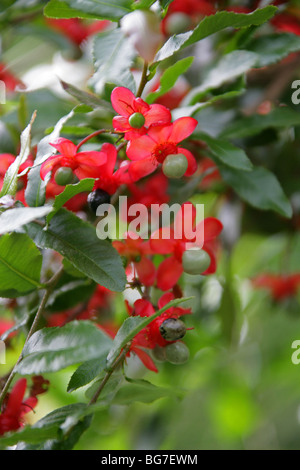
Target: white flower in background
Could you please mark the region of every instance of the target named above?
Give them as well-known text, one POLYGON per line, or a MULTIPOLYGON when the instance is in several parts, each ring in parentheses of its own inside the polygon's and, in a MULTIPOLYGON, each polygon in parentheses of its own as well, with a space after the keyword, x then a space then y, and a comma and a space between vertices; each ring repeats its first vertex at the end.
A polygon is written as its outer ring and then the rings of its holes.
POLYGON ((160 30, 160 21, 158 17, 154 12, 150 11, 137 10, 131 13, 130 13, 122 18, 120 23, 122 32, 130 39, 133 46, 141 57, 146 61, 151 63, 152 62, 159 47, 163 39, 163 36, 160 30))
POLYGON ((21 78, 26 88, 21 91, 30 92, 44 88, 50 89, 60 97, 65 97, 69 95, 61 88, 60 79, 79 88, 85 88, 87 82, 93 71, 92 66, 84 59, 74 61, 65 59, 59 52, 53 56, 52 63, 37 65, 26 72, 21 78))

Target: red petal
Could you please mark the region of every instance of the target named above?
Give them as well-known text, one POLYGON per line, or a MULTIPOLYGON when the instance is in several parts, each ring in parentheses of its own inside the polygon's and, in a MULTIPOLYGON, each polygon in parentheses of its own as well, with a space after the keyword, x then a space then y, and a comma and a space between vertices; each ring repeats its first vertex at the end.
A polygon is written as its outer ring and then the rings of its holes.
POLYGON ((175 244, 173 230, 168 228, 162 228, 152 233, 151 235, 150 242, 150 246, 153 252, 157 254, 168 254, 173 252, 175 244))
POLYGON ((145 126, 148 127, 151 125, 155 125, 168 124, 171 122, 172 117, 169 109, 162 105, 158 104, 153 104, 155 105, 151 105, 150 109, 145 116, 145 126))
POLYGON ((77 164, 82 165, 89 166, 93 166, 95 167, 100 166, 107 162, 107 154, 104 152, 100 151, 90 151, 88 152, 81 152, 76 155, 74 159, 75 160, 77 164))
POLYGON ((147 300, 143 299, 139 299, 135 301, 134 306, 134 314, 138 316, 144 317, 148 317, 154 314, 155 312, 153 305, 147 300))
POLYGON ((163 308, 163 307, 171 301, 174 300, 174 294, 171 292, 167 292, 159 299, 158 304, 159 309, 163 308))
POLYGON ((154 265, 152 261, 146 257, 142 257, 140 261, 135 263, 135 266, 139 279, 143 285, 148 286, 152 286, 155 280, 156 274, 156 270, 154 265))
POLYGON ((26 389, 27 385, 27 381, 25 378, 17 381, 9 395, 8 401, 7 403, 6 412, 12 415, 18 415, 20 412, 20 410, 26 389))
POLYGON ((223 228, 223 226, 221 222, 217 219, 213 217, 208 217, 203 220, 197 225, 197 229, 201 230, 204 224, 204 238, 205 242, 212 240, 218 236, 221 232, 223 228))
POLYGON ((146 352, 139 348, 135 347, 134 347, 130 350, 132 351, 137 355, 146 368, 147 368, 152 371, 157 373, 159 371, 158 370, 153 360, 152 359, 146 352))
POLYGON ((60 152, 64 157, 68 157, 71 158, 75 156, 77 149, 76 145, 74 143, 67 139, 63 138, 59 138, 49 145, 51 145, 52 146, 60 152))
POLYGON ((192 176, 196 171, 198 167, 197 161, 196 160, 193 154, 188 150, 184 148, 178 147, 178 153, 181 153, 185 155, 188 161, 188 167, 186 173, 185 171, 185 176, 192 176))
POLYGON ((145 159, 150 157, 156 145, 156 144, 148 135, 144 135, 134 140, 132 140, 128 143, 127 147, 126 152, 127 155, 130 160, 137 161, 145 159))
POLYGON ((118 131, 125 132, 132 128, 131 127, 128 122, 128 118, 123 116, 115 116, 112 121, 114 129, 118 131))
POLYGON ((140 161, 135 161, 130 164, 129 169, 129 174, 133 183, 148 175, 152 173, 157 169, 158 163, 151 157, 149 157, 145 159, 140 161))
POLYGON ((134 103, 135 97, 133 93, 128 89, 124 87, 115 87, 111 94, 111 102, 114 109, 117 113, 123 116, 127 117, 131 115, 134 111, 134 103))
POLYGON ((183 272, 182 266, 175 257, 171 256, 163 261, 160 265, 157 272, 157 284, 158 288, 164 291, 171 289, 175 285, 179 279, 183 272))
POLYGON ((60 156, 54 156, 48 158, 41 166, 40 175, 42 179, 43 180, 44 180, 47 174, 57 165, 61 166, 60 164, 62 157, 60 156))
POLYGON ((191 135, 195 129, 198 123, 196 119, 189 117, 181 117, 173 122, 172 129, 169 140, 174 143, 178 143, 185 139, 191 135))

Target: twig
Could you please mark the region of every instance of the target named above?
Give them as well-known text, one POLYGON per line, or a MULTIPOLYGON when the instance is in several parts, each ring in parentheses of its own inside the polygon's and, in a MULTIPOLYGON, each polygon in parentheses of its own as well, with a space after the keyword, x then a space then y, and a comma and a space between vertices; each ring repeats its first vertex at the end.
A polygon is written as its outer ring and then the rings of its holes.
POLYGON ((63 267, 61 267, 57 273, 44 285, 46 289, 39 307, 26 339, 21 353, 16 363, 7 379, 7 380, 1 392, 0 399, 0 409, 3 402, 5 398, 11 383, 16 375, 15 371, 18 364, 22 361, 24 348, 33 334, 37 331, 39 322, 42 316, 47 303, 50 296, 63 271, 63 267))

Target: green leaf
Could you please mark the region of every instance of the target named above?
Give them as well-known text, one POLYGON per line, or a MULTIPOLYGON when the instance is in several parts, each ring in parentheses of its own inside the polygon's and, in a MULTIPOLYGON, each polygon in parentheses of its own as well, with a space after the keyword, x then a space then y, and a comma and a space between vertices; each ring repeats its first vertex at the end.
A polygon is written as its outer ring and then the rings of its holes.
POLYGON ((94 59, 95 73, 90 81, 90 85, 93 86, 97 93, 101 93, 105 84, 108 83, 112 83, 115 85, 125 86, 135 92, 135 82, 130 70, 134 60, 136 53, 128 38, 127 39, 119 28, 96 35, 94 43, 93 53, 94 59))
POLYGON ((277 10, 277 8, 273 6, 268 6, 264 8, 256 10, 250 14, 236 13, 225 11, 221 11, 213 15, 205 17, 197 26, 194 30, 184 33, 172 36, 163 46, 158 52, 151 67, 153 68, 157 67, 158 63, 170 57, 175 53, 203 39, 228 27, 235 28, 240 28, 255 25, 261 25, 273 17, 277 10))
POLYGON ((291 205, 275 175, 268 170, 262 167, 256 167, 251 171, 241 171, 228 167, 219 166, 223 178, 226 183, 233 188, 240 197, 254 207, 263 210, 272 210, 278 213, 284 217, 290 218, 292 215, 292 209, 291 205))
POLYGON ((247 46, 247 50, 257 54, 258 58, 257 67, 264 67, 275 63, 280 61, 291 53, 296 52, 300 50, 300 37, 294 34, 289 34, 287 33, 281 34, 273 34, 259 37, 253 39, 247 46))
POLYGON ((49 17, 58 18, 84 18, 107 19, 113 21, 117 21, 131 11, 131 0, 112 0, 108 1, 94 0, 51 0, 46 6, 44 10, 44 14, 49 17))
POLYGON ((5 175, 3 184, 2 189, 0 193, 0 198, 8 194, 13 196, 16 194, 17 190, 18 174, 20 166, 26 161, 30 153, 31 138, 31 134, 32 126, 36 116, 36 112, 34 112, 28 125, 22 133, 21 136, 20 152, 13 163, 9 167, 5 175))
POLYGON ((127 318, 123 323, 121 327, 118 331, 114 339, 113 346, 110 351, 107 358, 108 368, 110 367, 117 358, 121 351, 127 343, 131 341, 138 333, 150 323, 164 312, 170 308, 179 305, 179 304, 191 299, 193 297, 189 297, 185 298, 181 298, 175 299, 171 301, 162 308, 155 312, 152 316, 148 317, 144 317, 136 316, 127 318))
POLYGON ((226 140, 213 138, 204 133, 198 133, 195 135, 206 143, 211 151, 213 160, 218 164, 220 163, 233 168, 246 171, 249 171, 254 167, 244 151, 240 148, 237 147, 226 140))
POLYGON ((15 297, 26 294, 36 289, 41 287, 40 280, 40 275, 42 263, 42 256, 30 238, 24 234, 13 233, 4 235, 0 238, 0 278, 1 282, 0 293, 0 297, 15 297))
POLYGON ((64 90, 82 104, 84 104, 94 109, 104 108, 109 110, 112 111, 111 107, 106 101, 102 100, 97 96, 93 94, 80 89, 62 80, 60 80, 60 82, 64 90))
POLYGON ((241 117, 236 121, 228 125, 221 134, 222 137, 231 138, 242 138, 258 134, 263 130, 269 128, 287 128, 300 125, 300 114, 299 112, 287 107, 280 107, 272 111, 266 115, 259 115, 257 114, 246 117, 241 117))
POLYGON ((95 180, 91 178, 86 179, 82 179, 79 183, 71 185, 67 185, 62 193, 56 196, 55 199, 52 212, 48 215, 47 219, 47 223, 49 223, 53 217, 64 205, 68 201, 74 196, 83 192, 91 192, 93 188, 95 180))
POLYGON ((62 327, 45 328, 34 333, 24 347, 22 360, 18 365, 16 369, 19 374, 24 375, 38 374, 57 371, 65 368, 71 365, 81 363, 93 359, 101 359, 109 350, 111 346, 111 339, 91 322, 87 321, 73 321, 62 327))
POLYGON ((52 208, 51 206, 46 206, 42 207, 31 208, 27 207, 14 208, 6 211, 0 214, 0 235, 16 230, 26 224, 36 219, 42 218, 51 212, 52 208))
POLYGON ((72 376, 70 380, 67 388, 68 392, 72 392, 90 383, 105 369, 106 365, 106 360, 107 352, 104 352, 102 357, 98 357, 97 359, 93 359, 85 362, 78 367, 72 376))
POLYGON ((52 133, 44 137, 40 142, 37 147, 37 153, 33 168, 29 171, 28 176, 28 180, 25 192, 25 198, 28 205, 32 207, 42 206, 45 202, 45 196, 47 181, 43 181, 40 176, 40 165, 51 156, 54 152, 54 148, 49 144, 55 141, 59 137, 61 130, 63 126, 74 114, 74 109, 71 112, 61 118, 56 125, 52 133))
POLYGON ((160 79, 160 86, 158 90, 149 94, 146 99, 149 104, 153 103, 157 98, 163 95, 169 91, 175 84, 178 78, 186 72, 191 65, 195 57, 187 57, 180 60, 165 70, 160 79))
POLYGON ((176 396, 174 389, 170 389, 163 387, 156 386, 145 380, 130 380, 130 382, 121 387, 118 391, 113 400, 113 404, 128 405, 137 402, 147 403, 151 403, 156 400, 161 398, 168 397, 176 396))
POLYGON ((93 280, 97 283, 113 291, 121 291, 125 288, 126 278, 124 269, 119 255, 109 242, 105 240, 101 240, 97 237, 95 228, 91 225, 85 222, 72 213, 62 208, 51 220, 49 226, 43 230, 38 224, 30 224, 26 228, 29 235, 40 248, 49 248, 58 252, 74 265, 77 269, 93 280))
POLYGON ((208 91, 219 87, 228 81, 235 79, 243 74, 253 67, 258 61, 258 57, 255 53, 247 51, 234 51, 221 58, 220 62, 216 64, 208 74, 203 83, 199 86, 194 88, 185 98, 182 105, 196 103, 208 91))
POLYGON ((65 283, 57 288, 55 290, 49 298, 47 305, 47 310, 51 311, 56 312, 64 311, 72 308, 77 305, 82 304, 90 299, 94 292, 96 287, 96 284, 88 279, 82 279, 78 280, 73 280, 69 282, 65 283))

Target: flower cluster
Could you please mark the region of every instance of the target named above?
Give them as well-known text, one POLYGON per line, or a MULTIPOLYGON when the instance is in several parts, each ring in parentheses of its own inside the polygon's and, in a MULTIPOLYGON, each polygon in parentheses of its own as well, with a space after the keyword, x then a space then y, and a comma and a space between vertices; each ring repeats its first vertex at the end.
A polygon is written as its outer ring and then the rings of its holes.
POLYGON ((50 383, 41 376, 34 376, 32 379, 32 385, 29 397, 24 400, 27 387, 27 380, 24 378, 17 381, 9 395, 6 396, 6 399, 2 408, 0 416, 0 436, 8 432, 17 430, 24 425, 24 416, 28 413, 34 410, 38 402, 37 395, 44 393, 46 391, 45 387, 50 383))

